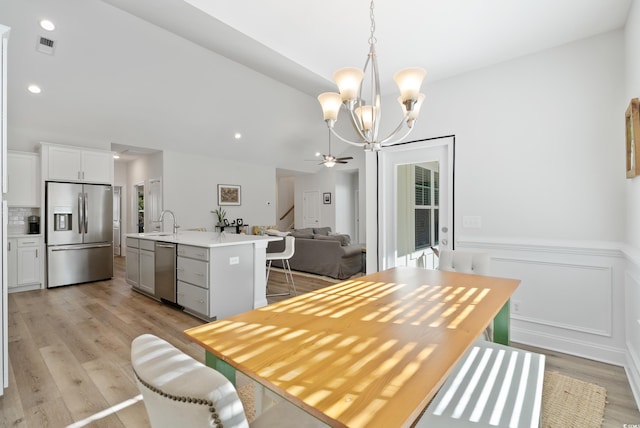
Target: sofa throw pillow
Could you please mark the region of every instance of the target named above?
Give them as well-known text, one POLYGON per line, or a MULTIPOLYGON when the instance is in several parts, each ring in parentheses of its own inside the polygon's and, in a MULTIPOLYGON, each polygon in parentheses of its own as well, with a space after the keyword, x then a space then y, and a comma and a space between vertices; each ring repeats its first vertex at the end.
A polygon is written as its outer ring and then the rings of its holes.
POLYGON ((306 234, 309 234, 314 235, 313 228, 299 228, 298 229, 294 229, 293 228, 292 233, 306 234))
POLYGON ((301 228, 297 229, 292 229, 290 235, 296 238, 301 238, 312 239, 314 238, 313 233, 313 228, 301 228))
POLYGON ((321 240, 326 240, 335 241, 339 242, 341 246, 346 246, 351 245, 351 240, 349 235, 345 234, 340 234, 342 235, 316 235, 315 234, 314 239, 321 240))
POLYGON ((317 228, 313 228, 313 233, 316 235, 322 235, 327 236, 331 234, 331 227, 321 227, 317 228))
POLYGON ((273 236, 284 237, 289 235, 291 233, 289 232, 283 232, 276 229, 267 229, 265 233, 268 235, 273 236))

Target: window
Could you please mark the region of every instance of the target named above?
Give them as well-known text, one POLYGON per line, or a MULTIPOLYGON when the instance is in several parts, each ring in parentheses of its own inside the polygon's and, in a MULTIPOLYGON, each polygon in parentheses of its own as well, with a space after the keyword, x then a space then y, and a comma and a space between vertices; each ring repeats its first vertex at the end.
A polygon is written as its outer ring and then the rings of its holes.
POLYGON ((415 165, 415 205, 414 209, 415 227, 414 233, 416 250, 430 247, 437 244, 438 240, 438 232, 439 172, 421 166, 415 165))

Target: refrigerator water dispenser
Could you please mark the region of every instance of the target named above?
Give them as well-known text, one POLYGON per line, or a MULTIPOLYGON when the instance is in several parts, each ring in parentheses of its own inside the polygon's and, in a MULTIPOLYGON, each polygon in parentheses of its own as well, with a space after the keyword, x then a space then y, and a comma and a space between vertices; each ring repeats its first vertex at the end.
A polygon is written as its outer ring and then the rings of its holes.
POLYGON ((69 212, 54 212, 54 231, 67 231, 72 229, 72 214, 69 212))

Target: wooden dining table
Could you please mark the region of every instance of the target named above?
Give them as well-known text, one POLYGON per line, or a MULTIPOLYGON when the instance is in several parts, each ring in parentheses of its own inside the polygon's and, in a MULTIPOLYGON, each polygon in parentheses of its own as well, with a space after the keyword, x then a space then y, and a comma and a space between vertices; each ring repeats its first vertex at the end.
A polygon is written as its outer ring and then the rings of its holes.
POLYGON ((405 267, 398 267, 346 281, 231 317, 186 330, 186 335, 207 350, 207 364, 222 372, 233 381, 237 370, 329 425, 339 427, 408 427, 419 417, 461 357, 505 305, 519 284, 519 280, 405 267))

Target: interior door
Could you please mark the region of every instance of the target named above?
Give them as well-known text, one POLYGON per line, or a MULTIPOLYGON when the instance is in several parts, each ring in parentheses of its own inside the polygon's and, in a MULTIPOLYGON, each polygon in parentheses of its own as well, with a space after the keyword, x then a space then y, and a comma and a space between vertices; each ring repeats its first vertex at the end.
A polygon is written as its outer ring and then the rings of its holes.
POLYGON ((380 241, 379 266, 380 270, 396 266, 414 266, 432 268, 437 267, 437 259, 430 248, 452 248, 453 240, 453 172, 454 136, 412 142, 383 148, 379 155, 379 233, 380 241))
POLYGON ((145 231, 149 232, 154 231, 158 232, 162 231, 162 223, 158 220, 162 211, 162 183, 160 179, 150 179, 146 186, 147 194, 145 200, 145 231))
POLYGON ((320 192, 316 190, 317 191, 303 191, 303 226, 301 226, 305 228, 312 227, 319 227, 320 219, 320 192))

